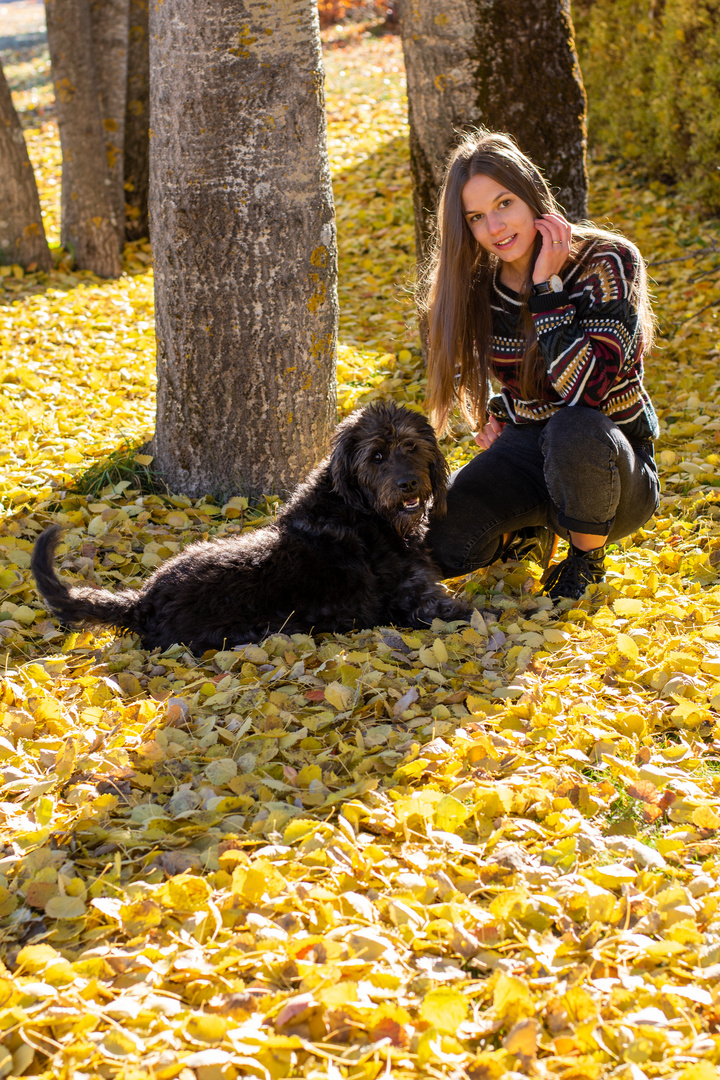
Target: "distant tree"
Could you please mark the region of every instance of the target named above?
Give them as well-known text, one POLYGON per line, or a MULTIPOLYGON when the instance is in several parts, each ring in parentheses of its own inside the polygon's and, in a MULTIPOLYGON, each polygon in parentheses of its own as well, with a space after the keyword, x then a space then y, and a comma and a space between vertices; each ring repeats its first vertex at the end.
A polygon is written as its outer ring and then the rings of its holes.
POLYGON ((110 191, 113 211, 115 215, 119 249, 122 250, 125 238, 124 149, 128 71, 129 0, 90 0, 90 17, 93 55, 100 99, 102 126, 105 139, 105 148, 110 178, 110 191))
POLYGON ((38 193, 21 126, 13 105, 10 89, 0 65, 0 159, 2 163, 0 170, 0 263, 16 263, 26 268, 34 263, 42 270, 50 270, 52 263, 43 227, 38 193))
POLYGON ((124 173, 126 218, 125 233, 127 241, 137 240, 149 236, 148 215, 149 159, 149 44, 148 29, 149 7, 148 0, 130 0, 126 115, 125 120, 124 173))
POLYGON ((417 245, 419 258, 425 252, 445 163, 459 132, 479 125, 513 134, 523 151, 542 168, 572 221, 586 217, 587 210, 586 131, 586 102, 574 43, 569 0, 417 0, 399 0, 399 13, 408 84, 411 161, 413 180, 417 245))
POLYGON ((336 416, 334 370, 337 317, 335 225, 326 141, 322 64, 316 0, 175 0, 150 6, 151 116, 150 217, 155 273, 158 391, 156 434, 153 443, 154 463, 172 490, 196 496, 207 493, 288 491, 323 454, 336 416))
POLYGON ((77 267, 94 271, 99 277, 110 278, 119 276, 121 269, 118 229, 112 198, 112 183, 108 166, 93 48, 90 15, 88 0, 46 0, 47 30, 62 152, 61 243, 74 251, 77 267))

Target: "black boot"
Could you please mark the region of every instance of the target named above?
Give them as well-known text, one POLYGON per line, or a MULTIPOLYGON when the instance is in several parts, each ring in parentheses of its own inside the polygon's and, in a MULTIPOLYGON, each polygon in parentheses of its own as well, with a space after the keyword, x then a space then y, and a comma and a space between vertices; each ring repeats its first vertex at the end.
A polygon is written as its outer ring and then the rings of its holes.
POLYGON ((600 582, 604 579, 604 567, 605 545, 588 551, 583 551, 571 543, 568 556, 550 569, 543 582, 543 592, 554 600, 563 598, 580 599, 588 585, 600 582))
POLYGON ((548 528, 541 526, 523 528, 513 532, 502 548, 499 557, 504 561, 512 560, 521 561, 531 558, 546 570, 555 552, 559 538, 548 528))

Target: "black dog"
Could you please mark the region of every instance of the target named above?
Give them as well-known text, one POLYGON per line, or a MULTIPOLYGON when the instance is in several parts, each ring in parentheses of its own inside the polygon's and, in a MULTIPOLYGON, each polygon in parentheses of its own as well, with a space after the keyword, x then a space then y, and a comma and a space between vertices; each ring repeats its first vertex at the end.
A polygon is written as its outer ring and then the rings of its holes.
POLYGON ((259 640, 273 632, 345 632, 387 623, 416 627, 427 626, 435 616, 447 621, 468 618, 471 609, 451 598, 439 584, 439 572, 423 547, 426 510, 444 514, 447 467, 429 423, 416 412, 390 404, 377 404, 352 414, 336 431, 330 456, 316 468, 271 525, 250 533, 193 544, 156 570, 141 589, 114 593, 91 587, 69 587, 54 573, 53 556, 61 528, 57 524, 46 529, 36 542, 31 566, 39 591, 53 613, 67 625, 108 625, 138 633, 147 648, 185 644, 196 653, 259 640))

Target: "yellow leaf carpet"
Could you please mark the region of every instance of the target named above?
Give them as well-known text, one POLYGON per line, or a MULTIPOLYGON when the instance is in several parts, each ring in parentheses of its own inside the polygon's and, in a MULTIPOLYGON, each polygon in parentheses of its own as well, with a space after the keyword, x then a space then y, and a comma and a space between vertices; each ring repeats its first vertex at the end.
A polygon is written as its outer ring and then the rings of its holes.
MULTIPOLYGON (((181 646, 149 655, 132 638, 60 632, 38 599, 28 569, 32 541, 50 520, 63 523, 62 573, 113 587, 134 583, 193 538, 230 534, 271 519, 277 500, 270 494, 260 507, 148 493, 148 457, 131 454, 152 431, 154 367, 151 255, 144 242, 127 248, 123 278, 109 284, 73 271, 65 258, 50 276, 0 269, 0 449, 3 514, 0 542, 0 1076, 179 1080, 416 1077, 486 1080, 507 1077, 711 1080, 720 1074, 720 595, 717 572, 720 561, 720 230, 658 183, 639 183, 608 161, 591 168, 592 216, 624 229, 649 259, 662 333, 648 375, 661 418, 662 505, 655 519, 611 556, 607 580, 580 602, 553 608, 537 591, 538 566, 508 564, 451 584, 472 594, 478 607, 471 624, 435 624, 425 633, 385 627, 347 636, 277 636, 249 648, 192 658, 181 646), (90 495, 72 492, 92 465, 90 495)), ((340 412, 381 396, 420 407, 424 384, 410 293, 414 260, 403 69, 397 37, 327 34, 329 135, 340 236, 340 412)), ((58 241, 59 154, 46 55, 7 63, 25 123, 51 242, 58 241)), ((459 429, 444 444, 453 465, 472 453, 472 435, 459 429)))

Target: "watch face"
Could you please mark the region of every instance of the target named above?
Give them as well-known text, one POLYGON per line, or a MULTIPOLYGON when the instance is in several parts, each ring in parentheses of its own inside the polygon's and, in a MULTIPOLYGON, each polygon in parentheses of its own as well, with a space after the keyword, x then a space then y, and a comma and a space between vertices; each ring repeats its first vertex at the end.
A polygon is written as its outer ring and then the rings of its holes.
POLYGON ((564 288, 562 280, 558 275, 552 275, 548 280, 548 284, 553 292, 561 292, 564 288))

